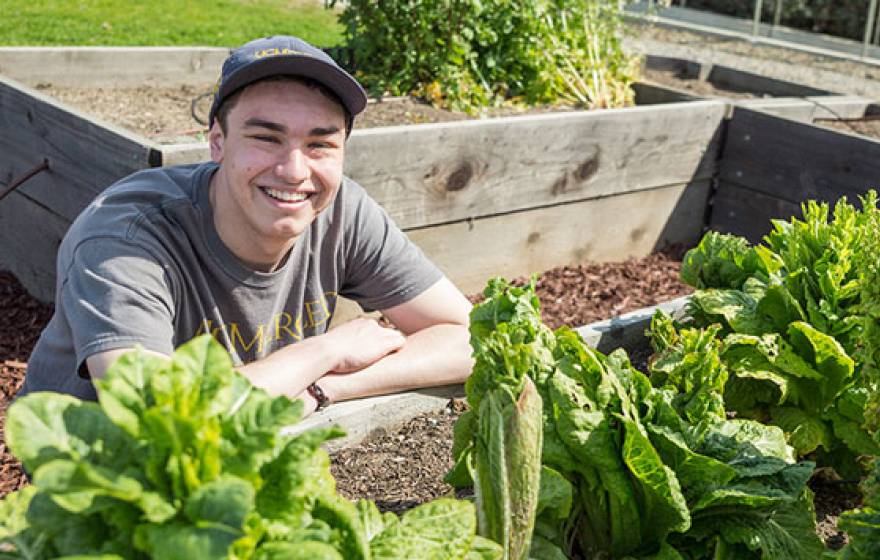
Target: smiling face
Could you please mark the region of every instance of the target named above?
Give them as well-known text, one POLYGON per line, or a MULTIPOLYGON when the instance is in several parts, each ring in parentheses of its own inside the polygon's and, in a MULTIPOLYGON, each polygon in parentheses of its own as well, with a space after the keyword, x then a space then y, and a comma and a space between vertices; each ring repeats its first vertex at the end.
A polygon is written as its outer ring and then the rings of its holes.
POLYGON ((273 270, 284 257, 296 240, 334 199, 342 181, 345 134, 345 114, 341 106, 317 89, 292 80, 272 80, 256 83, 243 90, 226 117, 225 133, 216 120, 209 134, 212 159, 221 165, 211 180, 210 195, 216 227, 222 241, 242 261, 258 270, 273 270))

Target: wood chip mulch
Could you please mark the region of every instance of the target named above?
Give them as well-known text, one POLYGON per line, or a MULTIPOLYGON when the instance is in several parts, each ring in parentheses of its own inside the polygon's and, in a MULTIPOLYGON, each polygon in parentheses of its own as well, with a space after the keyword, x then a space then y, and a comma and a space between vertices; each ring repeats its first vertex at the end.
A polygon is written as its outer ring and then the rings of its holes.
POLYGON ((23 383, 27 361, 40 333, 51 317, 53 310, 53 306, 43 304, 28 295, 22 286, 11 273, 0 271, 0 315, 3 319, 0 323, 0 497, 19 488, 27 482, 20 464, 7 449, 3 435, 6 409, 23 383))
MULTIPOLYGON (((642 258, 610 263, 589 263, 560 267, 549 270, 539 276, 536 285, 536 292, 541 302, 543 321, 554 330, 563 325, 577 327, 617 316, 627 312, 661 303, 691 293, 692 289, 679 280, 680 262, 683 251, 681 247, 673 247, 668 250, 642 258)), ((482 294, 475 294, 468 297, 474 304, 483 299, 482 294)), ((517 285, 524 285, 530 278, 519 278, 511 281, 517 285)))

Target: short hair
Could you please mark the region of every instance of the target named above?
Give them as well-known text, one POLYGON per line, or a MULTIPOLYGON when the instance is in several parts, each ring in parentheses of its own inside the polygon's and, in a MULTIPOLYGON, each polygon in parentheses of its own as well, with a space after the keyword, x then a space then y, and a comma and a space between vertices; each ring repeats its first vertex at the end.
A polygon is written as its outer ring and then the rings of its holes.
POLYGON ((259 83, 274 82, 292 82, 301 84, 309 88, 317 91, 327 98, 336 103, 342 110, 345 117, 346 137, 350 134, 353 123, 353 118, 348 111, 340 98, 330 89, 318 81, 305 77, 293 75, 277 75, 264 78, 253 82, 237 90, 228 96, 217 109, 215 117, 224 135, 227 133, 227 121, 228 115, 237 103, 243 91, 259 83))

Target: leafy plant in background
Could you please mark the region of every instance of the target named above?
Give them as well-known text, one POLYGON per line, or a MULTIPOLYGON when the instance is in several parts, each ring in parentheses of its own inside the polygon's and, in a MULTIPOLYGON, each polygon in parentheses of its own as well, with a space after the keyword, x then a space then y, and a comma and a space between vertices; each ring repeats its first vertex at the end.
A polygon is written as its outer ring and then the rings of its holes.
POLYGON ((722 358, 731 373, 725 392, 726 406, 745 416, 773 423, 783 428, 799 455, 817 452, 821 463, 833 465, 844 476, 859 477, 858 457, 880 454, 880 448, 871 438, 864 411, 877 386, 876 345, 869 334, 880 316, 873 292, 877 290, 875 254, 866 250, 866 233, 878 215, 876 194, 870 192, 862 201, 861 211, 844 200, 838 202, 832 215, 828 204, 810 201, 803 206, 803 219, 777 220, 761 245, 752 247, 743 238, 711 232, 683 258, 682 279, 696 288, 687 313, 696 326, 720 325, 719 336, 723 338, 722 358))
POLYGON ((336 494, 327 454, 318 445, 343 433, 337 428, 314 430, 295 436, 283 436, 279 430, 300 420, 302 404, 283 397, 272 398, 235 372, 227 352, 208 335, 180 347, 169 361, 140 352, 125 354, 98 383, 99 404, 55 393, 36 393, 20 399, 7 410, 6 442, 33 477, 33 484, 7 496, 0 504, 0 557, 36 559, 61 557, 194 559, 298 559, 487 558, 500 558, 499 546, 475 536, 476 520, 472 503, 441 498, 398 517, 390 513, 380 514, 373 503, 364 501, 354 504, 336 494))
POLYGON ((631 104, 634 98, 630 87, 637 77, 637 59, 624 53, 621 42, 623 27, 621 4, 618 0, 500 0, 493 2, 478 0, 391 0, 379 3, 368 0, 349 0, 340 16, 345 32, 350 61, 360 80, 375 94, 418 95, 439 106, 476 114, 487 107, 507 104, 553 104, 561 102, 577 103, 587 107, 617 107, 631 104))
MULTIPOLYGON (((562 327, 554 333, 542 324, 533 287, 516 288, 496 279, 486 291, 487 300, 474 309, 472 338, 477 360, 489 348, 496 367, 531 377, 544 403, 540 488, 531 557, 555 560, 580 555, 587 558, 693 559, 818 559, 823 547, 815 534, 811 495, 805 484, 812 471, 813 463, 796 463, 780 429, 745 420, 727 420, 722 402, 727 374, 713 330, 678 330, 668 318, 656 317, 652 327, 658 357, 653 365, 652 380, 632 367, 622 349, 606 356, 588 348, 576 332, 562 327)), ((446 479, 458 487, 468 484, 474 446, 475 415, 462 416, 456 426, 453 453, 458 462, 446 479)), ((478 392, 484 385, 474 382, 469 389, 478 392)))

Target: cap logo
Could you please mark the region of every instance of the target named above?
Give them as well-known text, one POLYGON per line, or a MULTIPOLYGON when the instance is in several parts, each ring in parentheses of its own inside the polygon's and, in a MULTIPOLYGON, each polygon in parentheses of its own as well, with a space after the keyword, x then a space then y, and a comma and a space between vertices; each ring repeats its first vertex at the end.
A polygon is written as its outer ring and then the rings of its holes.
POLYGON ((288 48, 268 48, 260 50, 255 53, 252 58, 259 59, 272 56, 287 55, 304 55, 308 56, 307 53, 300 51, 288 48))

